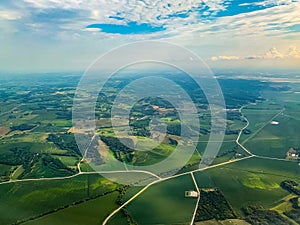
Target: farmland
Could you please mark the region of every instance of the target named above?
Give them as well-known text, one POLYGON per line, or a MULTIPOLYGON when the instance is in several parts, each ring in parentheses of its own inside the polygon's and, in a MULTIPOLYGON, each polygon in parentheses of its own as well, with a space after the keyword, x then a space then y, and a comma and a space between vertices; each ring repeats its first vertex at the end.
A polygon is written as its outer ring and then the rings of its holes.
POLYGON ((118 188, 118 185, 108 181, 98 175, 81 175, 69 179, 45 180, 28 181, 4 184, 0 185, 1 201, 0 213, 1 223, 4 224, 10 224, 16 221, 25 221, 40 217, 42 216, 70 206, 77 202, 78 203, 83 202, 92 197, 102 195, 108 192, 112 192, 118 188))
POLYGON ((166 224, 188 224, 192 217, 192 214, 194 210, 196 201, 198 199, 191 199, 183 197, 186 190, 195 190, 195 187, 191 178, 189 175, 163 182, 154 186, 150 188, 139 198, 135 201, 128 205, 127 209, 130 214, 138 224, 157 224, 161 223, 166 224), (158 204, 161 207, 157 207, 158 204))
MULTIPOLYGON (((184 193, 188 190, 196 190, 191 174, 195 176, 199 188, 216 188, 222 195, 222 203, 227 201, 238 221, 242 221, 246 218, 245 209, 257 204, 265 208, 255 209, 264 214, 272 214, 274 210, 283 216, 288 213, 295 215, 288 199, 296 196, 281 188, 281 182, 287 179, 299 182, 300 167, 297 160, 285 160, 287 151, 291 148, 299 149, 299 99, 292 94, 300 88, 296 85, 290 85, 288 91, 285 83, 273 85, 265 82, 235 79, 220 79, 220 84, 223 89, 227 108, 226 128, 224 140, 220 140, 221 147, 211 165, 199 171, 199 164, 205 152, 211 130, 210 112, 205 97, 192 81, 176 75, 174 79, 185 88, 192 97, 198 110, 200 122, 199 140, 195 143, 196 150, 186 164, 172 177, 167 176, 159 179, 139 172, 106 174, 106 179, 97 174, 95 170, 110 170, 110 164, 105 162, 118 160, 129 167, 133 165, 141 168, 161 162, 172 155, 180 142, 181 120, 171 104, 158 98, 146 98, 136 103, 131 112, 129 124, 134 135, 125 135, 120 138, 130 144, 129 148, 120 142, 111 124, 110 111, 115 96, 133 77, 124 80, 119 77, 106 85, 104 94, 99 96, 96 109, 96 132, 100 141, 83 156, 76 144, 74 135, 76 131, 72 124, 72 106, 76 85, 80 77, 76 75, 50 74, 42 78, 37 75, 32 75, 32 83, 21 77, 19 81, 8 79, 5 85, 0 88, 0 157, 0 224, 65 224, 101 224, 108 216, 113 215, 106 224, 190 224, 198 198, 185 198, 184 193), (167 134, 158 146, 155 141, 149 141, 151 137, 149 125, 152 116, 160 116, 167 126, 167 134), (139 181, 152 182, 150 186, 145 188, 118 184, 107 179, 111 177, 125 182, 139 177, 139 181), (138 146, 149 151, 137 151, 130 146, 138 146), (111 215, 119 207, 123 208, 111 215), (19 90, 11 91, 12 86, 19 90), (280 97, 273 98, 278 92, 280 97), (279 124, 270 124, 274 120, 279 124)), ((221 219, 226 224, 226 219, 215 214, 215 219, 221 219)), ((189 130, 191 136, 196 133, 192 126, 189 130)), ((208 194, 205 203, 209 202, 211 198, 208 194)), ((173 168, 179 163, 175 159, 173 168)), ((183 150, 181 157, 187 157, 183 150)), ((209 209, 209 203, 204 209, 209 209)))

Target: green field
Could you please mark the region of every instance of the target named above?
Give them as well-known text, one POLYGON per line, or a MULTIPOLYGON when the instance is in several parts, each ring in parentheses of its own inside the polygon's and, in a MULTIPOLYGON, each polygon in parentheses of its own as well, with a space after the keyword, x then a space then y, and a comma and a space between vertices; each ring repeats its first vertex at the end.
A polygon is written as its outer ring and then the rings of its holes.
POLYGON ((70 156, 66 156, 60 155, 62 156, 57 155, 53 156, 58 159, 64 164, 67 166, 71 167, 74 166, 72 167, 76 166, 79 160, 79 158, 77 157, 70 156))
POLYGON ((0 185, 0 224, 11 224, 16 221, 25 220, 47 213, 59 208, 71 205, 75 202, 84 200, 90 197, 100 195, 106 192, 113 191, 119 186, 97 175, 81 175, 68 179, 45 181, 41 180, 3 184, 0 185))
POLYGON ((9 180, 9 177, 12 171, 12 166, 0 164, 0 179, 1 181, 5 181, 9 180))
POLYGON ((200 187, 218 187, 223 193, 238 214, 242 215, 240 209, 248 205, 255 204, 259 204, 268 207, 274 206, 284 197, 289 194, 279 186, 281 182, 286 179, 290 179, 297 180, 300 168, 297 163, 252 158, 246 160, 233 163, 223 166, 196 173, 195 175, 200 187))
POLYGON ((23 223, 26 225, 48 225, 52 224, 59 225, 75 225, 73 224, 80 225, 100 225, 103 221, 109 214, 109 213, 119 206, 115 202, 117 198, 118 194, 117 192, 113 192, 113 193, 91 200, 59 211, 54 213, 29 222, 23 223))
POLYGON ((291 148, 298 148, 300 145, 300 138, 298 130, 300 126, 300 121, 289 117, 284 114, 275 119, 280 123, 276 125, 269 124, 263 129, 249 140, 245 145, 247 149, 248 149, 255 154, 263 156, 275 157, 280 158, 285 158, 287 151, 291 148))
MULTIPOLYGON (((78 174, 76 166, 82 158, 71 132, 73 95, 80 76, 63 76, 59 74, 50 74, 23 79, 12 79, 1 86, 0 92, 0 175, 1 181, 13 180, 13 182, 0 184, 0 224, 7 225, 18 223, 32 225, 99 225, 112 211, 139 191, 143 187, 125 187, 95 174, 78 174), (16 179, 34 178, 36 180, 20 181, 16 179), (45 180, 46 177, 56 177, 51 180, 45 180)), ((255 80, 231 79, 219 79, 226 100, 227 126, 225 139, 214 141, 222 144, 213 165, 247 156, 246 152, 236 145, 235 141, 241 128, 247 125, 243 115, 251 122, 240 140, 250 151, 260 156, 283 158, 290 147, 299 148, 300 106, 299 89, 299 85, 287 84, 293 88, 288 90, 285 83, 272 83, 255 80), (276 114, 279 125, 271 125, 270 121, 276 114), (243 105, 242 115, 239 110, 243 105)), ((219 188, 238 215, 242 218, 241 208, 250 205, 262 205, 283 212, 285 207, 290 210, 289 193, 279 186, 282 181, 288 179, 299 181, 300 167, 297 162, 293 162, 256 158, 252 158, 195 173, 199 187, 208 188, 219 188)), ((149 147, 150 151, 136 151, 117 144, 116 139, 100 153, 99 148, 83 161, 80 166, 83 172, 111 170, 114 166, 112 162, 118 159, 129 166, 133 164, 141 167, 163 161, 173 153, 181 131, 178 112, 172 110, 173 106, 159 98, 144 98, 132 108, 130 116, 132 131, 138 132, 136 137, 128 136, 136 144, 137 139, 145 147, 149 147), (149 122, 152 116, 158 116, 169 125, 168 134, 162 143, 155 148, 151 148, 155 141, 147 142, 145 137, 149 136, 149 122)), ((195 190, 194 184, 189 174, 155 184, 140 195, 109 221, 110 225, 133 224, 131 220, 143 225, 177 225, 190 224, 196 204, 196 199, 184 198, 184 191, 195 190)), ((172 74, 172 79, 184 86, 198 108, 201 128, 196 150, 185 166, 180 164, 181 160, 187 158, 186 148, 182 148, 179 157, 171 160, 172 170, 184 166, 180 172, 197 169, 206 149, 211 127, 209 106, 199 88, 194 86, 193 82, 181 75, 172 74)), ((116 95, 131 80, 117 77, 106 86, 106 92, 99 96, 95 111, 97 131, 100 137, 117 137, 111 126, 110 109, 116 95)), ((105 175, 121 182, 130 181, 138 177, 140 181, 152 181, 146 173, 112 173, 105 175)), ((190 137, 194 135, 194 128, 190 127, 190 137)), ((87 84, 87 89, 94 88, 94 84, 87 84)), ((224 221, 218 224, 230 224, 224 221)), ((128 94, 129 101, 132 96, 128 94)))
POLYGON ((126 208, 132 217, 137 223, 142 225, 145 224, 153 225, 156 224, 189 224, 192 217, 193 212, 195 208, 197 199, 185 198, 184 195, 185 191, 190 190, 195 190, 194 184, 190 175, 184 176, 169 180, 156 184, 152 186, 143 193, 136 199, 129 204, 126 208))

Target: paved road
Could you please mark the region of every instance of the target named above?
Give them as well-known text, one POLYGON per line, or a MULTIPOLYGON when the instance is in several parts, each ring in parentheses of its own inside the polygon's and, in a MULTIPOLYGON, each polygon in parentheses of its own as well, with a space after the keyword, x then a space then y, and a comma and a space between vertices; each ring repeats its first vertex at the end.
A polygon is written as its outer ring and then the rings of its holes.
MULTIPOLYGON (((139 170, 111 171, 101 171, 101 173, 133 173, 131 172, 140 173, 144 173, 149 174, 158 179, 150 183, 133 196, 127 201, 118 208, 112 212, 110 214, 104 221, 102 224, 104 225, 115 215, 123 208, 135 199, 150 187, 158 183, 171 179, 189 174, 191 174, 193 180, 195 184, 196 189, 199 193, 199 189, 195 179, 193 173, 210 169, 222 166, 240 161, 255 157, 256 158, 260 158, 273 160, 277 160, 286 161, 285 159, 281 159, 269 157, 259 156, 254 154, 250 151, 243 145, 250 137, 242 143, 239 142, 241 136, 243 132, 249 125, 248 119, 244 116, 247 123, 240 131, 235 141, 243 150, 249 154, 249 156, 243 158, 231 160, 221 163, 214 165, 209 166, 178 174, 168 177, 162 178, 148 171, 139 170)), ((73 178, 83 174, 99 174, 99 172, 82 172, 80 168, 80 163, 84 160, 84 156, 79 162, 77 166, 79 173, 75 174, 71 176, 63 177, 45 178, 31 179, 17 180, 13 180, 5 182, 0 183, 0 184, 15 183, 19 182, 36 181, 57 180, 61 180, 73 178)), ((283 110, 277 114, 261 128, 251 136, 255 135, 266 126, 273 120, 283 112, 283 110)), ((191 222, 192 225, 194 220, 196 211, 200 200, 200 196, 199 195, 197 203, 191 222)), ((247 105, 240 108, 239 111, 241 112, 243 108, 247 106, 247 105)), ((84 155, 86 155, 86 151, 84 155)))
MULTIPOLYGON (((235 141, 243 150, 249 154, 249 156, 243 158, 232 160, 218 164, 209 166, 205 168, 202 168, 191 171, 184 173, 178 174, 167 178, 163 178, 159 180, 153 182, 144 187, 144 188, 117 209, 112 212, 105 220, 102 224, 102 225, 106 225, 109 220, 115 215, 124 207, 127 205, 145 191, 151 186, 157 183, 161 182, 181 176, 188 174, 192 174, 192 178, 194 179, 193 173, 217 167, 222 166, 239 161, 255 157, 275 160, 284 160, 282 159, 258 156, 254 154, 250 151, 244 146, 243 145, 248 140, 245 140, 242 145, 239 141, 241 136, 243 132, 249 125, 250 124, 247 118, 244 115, 244 117, 247 122, 247 123, 240 131, 235 141)), ((261 128, 252 135, 252 136, 256 134, 266 126, 284 111, 284 109, 278 113, 269 121, 261 128)), ((200 200, 200 196, 199 196, 197 201, 197 205, 190 223, 192 225, 194 220, 196 211, 200 200)), ((242 109, 249 105, 244 105, 246 106, 242 106, 239 110, 239 112, 242 112, 242 109)))

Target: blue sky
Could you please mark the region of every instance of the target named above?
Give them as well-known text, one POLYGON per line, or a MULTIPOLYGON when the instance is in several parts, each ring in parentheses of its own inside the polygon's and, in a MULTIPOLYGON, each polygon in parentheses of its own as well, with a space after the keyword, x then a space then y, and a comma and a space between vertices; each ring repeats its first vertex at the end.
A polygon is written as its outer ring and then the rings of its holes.
POLYGON ((142 40, 162 40, 182 45, 196 52, 210 67, 229 68, 246 68, 254 65, 260 68, 292 68, 298 69, 300 64, 300 19, 299 15, 300 5, 298 0, 176 0, 170 1, 160 0, 21 0, 2 0, 0 4, 0 39, 1 43, 0 60, 0 69, 8 71, 21 70, 27 71, 52 70, 84 70, 94 59, 119 45, 142 40))

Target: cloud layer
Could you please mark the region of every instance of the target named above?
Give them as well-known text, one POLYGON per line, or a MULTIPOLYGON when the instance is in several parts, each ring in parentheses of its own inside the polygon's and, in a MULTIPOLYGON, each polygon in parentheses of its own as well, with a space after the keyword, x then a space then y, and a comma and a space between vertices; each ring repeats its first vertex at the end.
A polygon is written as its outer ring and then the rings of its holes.
POLYGON ((223 55, 219 56, 215 56, 211 57, 211 61, 226 60, 237 60, 241 59, 248 60, 270 59, 300 59, 300 52, 297 48, 296 46, 290 46, 287 52, 286 53, 282 53, 278 51, 276 47, 272 47, 270 50, 263 54, 250 55, 245 57, 233 56, 227 56, 223 55))
MULTIPOLYGON (((29 59, 42 59, 47 54, 48 60, 56 64, 67 65, 67 59, 87 67, 92 59, 117 46, 130 42, 148 39, 168 41, 179 44, 189 48, 197 53, 205 60, 216 63, 225 62, 255 61, 282 60, 291 59, 291 61, 299 60, 300 36, 300 4, 299 0, 198 0, 176 0, 170 1, 160 0, 9 0, 3 0, 0 4, 0 37, 1 43, 0 66, 14 68, 16 62, 23 65, 26 61, 28 67, 33 66, 29 59)), ((34 67, 40 64, 35 62, 34 67)))

